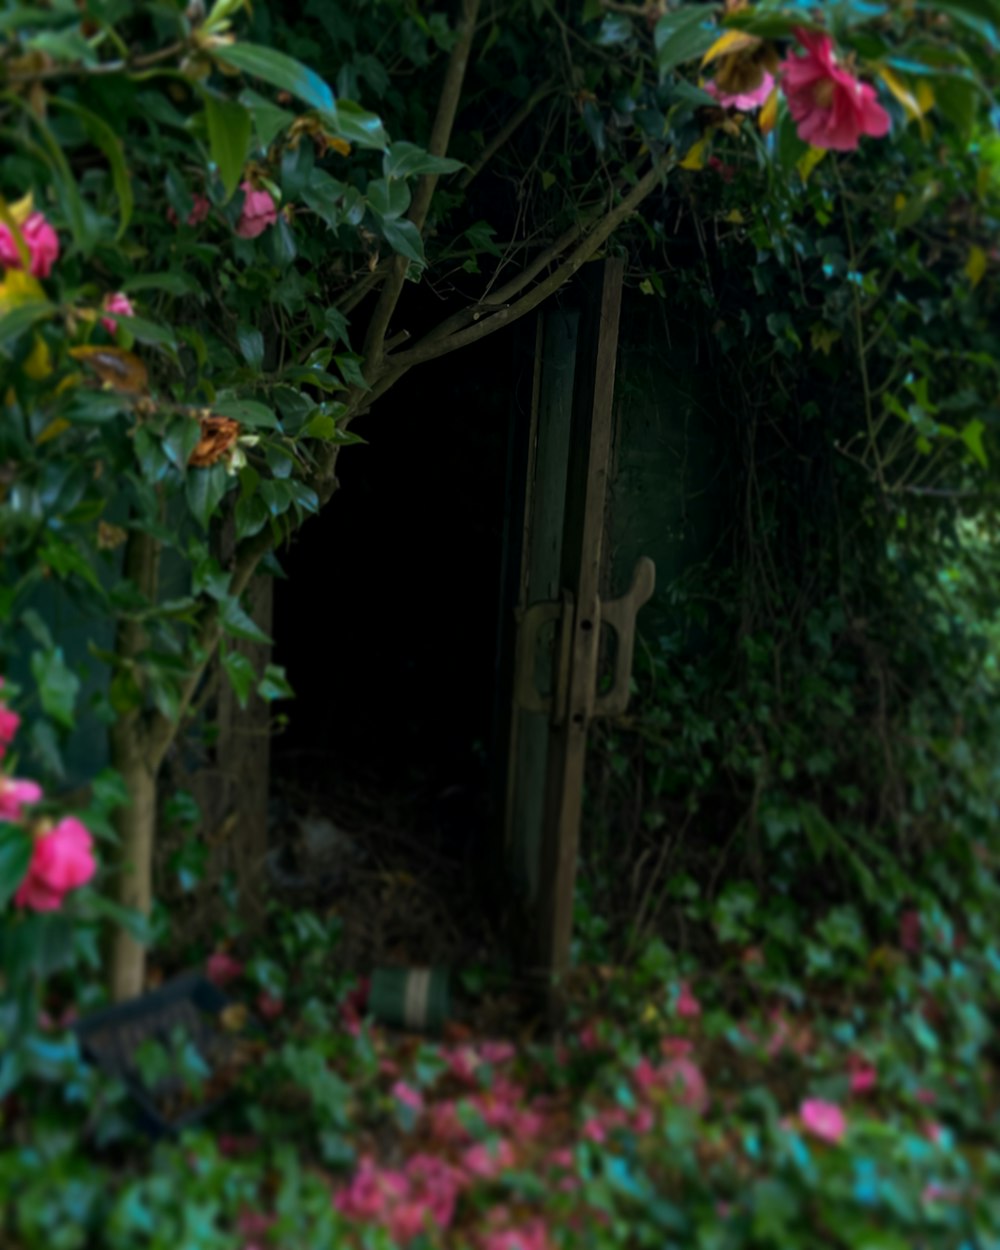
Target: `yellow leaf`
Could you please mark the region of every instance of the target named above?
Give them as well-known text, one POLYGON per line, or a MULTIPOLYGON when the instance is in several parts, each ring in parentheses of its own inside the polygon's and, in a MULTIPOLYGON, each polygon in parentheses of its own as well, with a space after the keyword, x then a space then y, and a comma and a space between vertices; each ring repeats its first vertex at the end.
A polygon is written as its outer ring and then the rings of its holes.
POLYGON ((641 1019, 641 1023, 645 1025, 651 1025, 656 1023, 659 1018, 659 1012, 653 1003, 648 1003, 644 1010, 641 1019))
POLYGON ((54 394, 59 395, 75 386, 79 385, 83 379, 82 375, 78 373, 74 373, 63 378, 58 384, 55 389, 54 394))
POLYGON ((977 245, 971 245, 964 271, 973 289, 982 281, 988 267, 988 257, 983 248, 977 245))
POLYGON ((779 102, 779 92, 776 86, 762 108, 759 117, 759 127, 762 133, 766 135, 773 130, 777 122, 779 102))
POLYGON ((806 153, 797 161, 796 167, 802 179, 803 183, 807 182, 812 172, 827 154, 827 150, 822 148, 810 147, 806 153))
POLYGON ((819 351, 828 356, 832 347, 841 337, 840 332, 825 325, 821 322, 817 322, 811 328, 811 346, 814 351, 819 351))
POLYGON ((42 431, 38 436, 36 440, 37 445, 42 445, 50 441, 69 428, 71 423, 65 418, 59 417, 50 422, 42 431))
POLYGON ((19 226, 24 224, 24 223, 34 210, 33 194, 29 191, 26 195, 19 200, 7 206, 11 217, 19 226))
POLYGON ((707 139, 703 137, 693 144, 684 158, 680 163, 681 168, 689 170, 700 170, 705 167, 706 159, 707 139))
POLYGON ((893 205, 895 212, 900 212, 907 206, 907 197, 901 193, 896 194, 893 205))
POLYGON ((920 120, 923 112, 917 99, 908 85, 893 69, 886 65, 880 65, 876 68, 878 74, 896 100, 900 103, 910 120, 920 120))
POLYGON ((725 216, 724 220, 733 224, 743 224, 745 219, 742 213, 739 209, 733 209, 725 216))
POLYGON ((735 30, 726 30, 711 46, 705 54, 701 62, 703 66, 720 57, 757 47, 761 42, 759 38, 746 32, 735 30))
POLYGON ((45 295, 43 289, 38 281, 24 270, 11 269, 6 271, 3 281, 0 285, 0 315, 22 304, 37 300, 45 300, 45 295))
POLYGON ((23 370, 26 376, 35 381, 39 381, 50 375, 53 371, 51 352, 44 338, 36 333, 33 347, 23 364, 23 370))
POLYGON ((926 115, 931 109, 935 107, 936 101, 935 95, 932 86, 925 79, 921 79, 918 83, 916 90, 916 100, 922 115, 926 115))
POLYGON ((329 140, 329 146, 339 154, 346 157, 350 155, 352 149, 349 142, 339 137, 334 137, 329 140))
POLYGON ((237 1003, 226 1005, 220 1013, 220 1021, 225 1031, 230 1032, 240 1032, 245 1028, 249 1017, 247 1006, 237 1003))
POLYGON ((146 390, 148 375, 144 362, 134 354, 116 347, 81 346, 70 349, 69 354, 93 372, 106 387, 126 393, 139 394, 146 390))

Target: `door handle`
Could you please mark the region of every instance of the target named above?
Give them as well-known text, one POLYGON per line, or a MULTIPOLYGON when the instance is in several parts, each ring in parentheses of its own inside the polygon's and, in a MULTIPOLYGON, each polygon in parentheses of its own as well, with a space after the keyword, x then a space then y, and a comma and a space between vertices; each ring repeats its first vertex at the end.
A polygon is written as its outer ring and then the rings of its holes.
POLYGON ((638 610, 652 597, 655 589, 655 564, 649 557, 641 557, 636 564, 629 589, 620 598, 601 605, 601 623, 609 626, 615 631, 617 642, 614 679, 611 689, 595 699, 594 716, 620 715, 624 713, 629 700, 637 617, 638 610))
MULTIPOLYGON (((514 704, 521 710, 549 714, 554 725, 563 724, 567 711, 575 603, 572 593, 564 590, 558 601, 539 601, 520 612, 515 652, 514 704), (559 629, 554 658, 554 689, 550 695, 538 691, 535 669, 539 639, 543 626, 558 621, 559 629)), ((605 603, 598 601, 596 627, 605 624, 615 631, 617 643, 614 677, 611 689, 593 700, 594 716, 620 715, 627 707, 633 660, 637 612, 651 597, 655 588, 655 563, 647 557, 641 557, 636 565, 628 592, 619 598, 605 603)))

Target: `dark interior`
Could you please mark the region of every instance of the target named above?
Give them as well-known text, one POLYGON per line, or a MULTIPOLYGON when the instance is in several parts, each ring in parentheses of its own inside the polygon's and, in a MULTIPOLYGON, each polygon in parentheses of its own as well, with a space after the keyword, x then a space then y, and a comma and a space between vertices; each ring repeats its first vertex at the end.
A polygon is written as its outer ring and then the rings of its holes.
POLYGON ((415 370, 353 427, 368 443, 345 448, 338 463, 339 490, 322 516, 308 523, 282 557, 288 580, 277 584, 275 600, 276 661, 285 666, 297 698, 287 706, 290 724, 274 742, 273 777, 321 793, 347 777, 386 786, 388 791, 432 794, 454 786, 483 786, 496 688, 495 643, 500 602, 507 449, 514 365, 511 336, 501 334, 415 370))

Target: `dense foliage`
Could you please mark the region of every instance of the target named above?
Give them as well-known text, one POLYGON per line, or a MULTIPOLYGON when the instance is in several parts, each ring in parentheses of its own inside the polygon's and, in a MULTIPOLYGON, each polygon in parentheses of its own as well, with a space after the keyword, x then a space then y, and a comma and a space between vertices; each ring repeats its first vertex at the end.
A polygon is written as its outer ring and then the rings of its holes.
MULTIPOLYGON (((2 1240, 16 1246, 478 1245, 490 1250, 571 1245, 985 1247, 997 1245, 996 1075, 990 1016, 997 1011, 997 578, 994 516, 1000 148, 993 109, 1000 12, 994 0, 901 4, 560 5, 541 0, 428 9, 406 2, 272 5, 88 2, 0 8, 0 393, 0 660, 31 677, 5 686, 0 714, 0 1097, 2 1240), (325 969, 336 921, 278 912, 256 946, 224 915, 212 973, 251 1009, 228 1016, 245 1064, 219 1126, 152 1147, 136 1135, 124 1090, 81 1062, 70 1019, 105 1001, 107 922, 117 926, 110 966, 118 997, 142 987, 160 763, 191 722, 215 657, 241 699, 289 694, 280 669, 257 674, 232 643, 262 637, 242 598, 256 570, 335 491, 337 448, 359 438, 351 423, 421 362, 460 348, 528 313, 605 247, 627 248, 642 291, 707 329, 733 503, 716 560, 671 589, 677 629, 650 644, 634 714, 599 743, 580 935, 572 1027, 559 1045, 416 1046, 373 1031, 325 969), (53 587, 91 627, 92 654, 109 675, 87 710, 110 730, 113 765, 70 812, 59 798, 63 750, 83 715, 80 680, 47 613, 53 587)), ((142 1055, 151 1078, 172 1068, 195 1103, 211 1077, 195 1053, 142 1055)))

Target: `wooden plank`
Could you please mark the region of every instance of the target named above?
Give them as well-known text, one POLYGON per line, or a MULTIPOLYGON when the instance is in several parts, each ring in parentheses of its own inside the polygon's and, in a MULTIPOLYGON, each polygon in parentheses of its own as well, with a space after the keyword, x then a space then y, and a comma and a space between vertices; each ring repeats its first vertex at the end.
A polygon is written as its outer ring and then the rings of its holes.
POLYGON ((562 723, 550 726, 546 791, 546 815, 541 858, 540 965, 556 995, 569 963, 588 725, 594 709, 598 663, 601 556, 612 441, 614 393, 624 262, 616 257, 603 262, 598 291, 582 322, 574 390, 574 421, 562 548, 562 586, 571 590, 575 600, 569 675, 568 713, 562 723))

